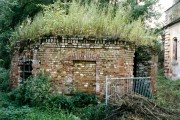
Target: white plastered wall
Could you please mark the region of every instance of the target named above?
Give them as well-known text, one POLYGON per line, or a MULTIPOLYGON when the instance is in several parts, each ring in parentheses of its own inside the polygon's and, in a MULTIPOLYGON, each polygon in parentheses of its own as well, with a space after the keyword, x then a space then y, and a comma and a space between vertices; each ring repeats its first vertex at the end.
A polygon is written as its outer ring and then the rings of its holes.
POLYGON ((180 79, 180 22, 178 23, 177 23, 169 27, 170 39, 170 43, 171 41, 170 46, 170 53, 171 51, 170 56, 171 54, 170 58, 171 60, 170 67, 171 65, 172 74, 171 79, 174 80, 180 79), (176 61, 173 57, 173 44, 174 38, 177 38, 177 59, 176 61))

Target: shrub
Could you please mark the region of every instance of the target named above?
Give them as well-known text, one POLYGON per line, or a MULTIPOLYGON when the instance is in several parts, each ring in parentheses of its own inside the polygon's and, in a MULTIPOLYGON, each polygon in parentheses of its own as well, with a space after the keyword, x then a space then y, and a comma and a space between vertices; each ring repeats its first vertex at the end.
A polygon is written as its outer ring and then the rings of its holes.
POLYGON ((76 93, 71 99, 71 100, 75 107, 84 107, 90 105, 97 105, 98 104, 98 100, 96 96, 94 95, 87 94, 83 93, 76 93))
POLYGON ((58 95, 56 94, 52 94, 51 97, 48 98, 48 100, 46 100, 46 107, 49 109, 54 110, 58 110, 62 109, 66 110, 71 111, 71 110, 73 107, 73 105, 70 99, 65 96, 58 95))
POLYGON ((12 105, 10 100, 9 99, 8 94, 4 92, 1 92, 0 90, 0 108, 7 107, 11 105, 12 105))
POLYGON ((17 108, 13 106, 10 106, 6 108, 1 108, 0 111, 0 120, 12 120, 23 119, 27 113, 31 112, 31 110, 28 106, 24 106, 20 108, 17 108))
POLYGON ((17 88, 11 92, 9 94, 9 98, 13 101, 16 103, 14 104, 23 105, 30 103, 30 101, 26 100, 25 97, 25 91, 26 93, 24 85, 23 85, 17 88))
POLYGON ((37 106, 42 105, 45 101, 47 99, 51 96, 52 91, 53 87, 53 85, 50 81, 50 80, 47 76, 43 75, 39 75, 41 76, 33 76, 28 78, 23 85, 22 85, 11 93, 11 95, 10 95, 12 99, 14 99, 17 103, 21 105, 25 104, 29 104, 31 106, 37 106))
POLYGON ((101 120, 105 118, 108 113, 106 110, 106 106, 104 105, 98 105, 94 106, 89 106, 82 108, 78 109, 77 108, 75 112, 77 115, 78 116, 82 119, 85 120, 101 120))
POLYGON ((10 90, 10 84, 9 75, 10 77, 9 72, 10 74, 9 70, 8 70, 1 68, 0 69, 0 91, 6 92, 10 90))
POLYGON ((45 100, 49 98, 52 93, 53 88, 53 84, 51 83, 49 78, 48 77, 44 75, 39 75, 41 76, 35 76, 31 77, 26 81, 25 86, 26 90, 25 97, 26 99, 31 101, 31 103, 33 106, 42 104, 44 101, 45 100))

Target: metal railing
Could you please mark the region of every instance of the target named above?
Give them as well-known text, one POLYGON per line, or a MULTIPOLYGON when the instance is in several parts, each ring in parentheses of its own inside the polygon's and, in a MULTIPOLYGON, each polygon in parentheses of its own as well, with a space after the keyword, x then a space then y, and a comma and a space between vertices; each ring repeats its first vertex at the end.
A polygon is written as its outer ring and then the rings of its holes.
POLYGON ((150 98, 152 97, 151 86, 151 78, 149 77, 135 77, 119 78, 114 78, 106 77, 106 89, 105 94, 106 92, 105 100, 106 106, 109 102, 112 103, 118 103, 118 102, 123 96, 130 95, 134 95, 136 94, 144 96, 150 98))

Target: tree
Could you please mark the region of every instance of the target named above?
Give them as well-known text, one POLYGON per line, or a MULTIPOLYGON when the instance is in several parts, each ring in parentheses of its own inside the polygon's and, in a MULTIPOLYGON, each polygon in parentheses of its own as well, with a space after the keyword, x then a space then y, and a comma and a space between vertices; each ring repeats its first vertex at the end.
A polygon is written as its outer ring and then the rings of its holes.
POLYGON ((11 34, 15 27, 28 17, 32 17, 41 10, 41 7, 37 5, 40 4, 42 4, 47 5, 53 3, 53 0, 0 0, 0 38, 0 67, 2 67, 9 68, 10 62, 10 46, 9 48, 10 43, 9 39, 11 36, 11 34))
POLYGON ((144 5, 139 5, 137 2, 137 0, 127 0, 123 1, 123 7, 124 5, 127 9, 131 9, 131 13, 129 14, 131 14, 131 18, 132 20, 136 20, 141 17, 143 19, 141 20, 149 19, 153 17, 155 17, 159 15, 160 14, 156 11, 155 10, 153 7, 158 1, 159 0, 144 0, 144 5))

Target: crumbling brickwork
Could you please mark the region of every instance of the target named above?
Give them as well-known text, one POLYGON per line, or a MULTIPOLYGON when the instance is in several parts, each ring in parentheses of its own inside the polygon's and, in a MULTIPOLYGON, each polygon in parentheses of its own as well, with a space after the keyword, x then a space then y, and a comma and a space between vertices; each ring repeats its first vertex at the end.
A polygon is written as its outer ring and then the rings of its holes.
POLYGON ((37 75, 41 73, 51 75, 52 79, 56 86, 57 92, 60 93, 69 94, 73 91, 83 91, 87 93, 95 93, 100 95, 104 95, 105 79, 106 75, 113 77, 133 77, 133 62, 134 54, 135 50, 133 45, 127 42, 116 39, 103 38, 101 39, 90 38, 68 37, 50 37, 48 38, 41 38, 38 42, 32 43, 30 42, 26 44, 20 44, 16 46, 18 46, 13 53, 13 57, 11 67, 11 84, 13 88, 18 86, 19 83, 21 83, 23 74, 21 76, 22 69, 26 67, 19 67, 23 60, 26 61, 28 60, 32 62, 32 74, 37 75))

